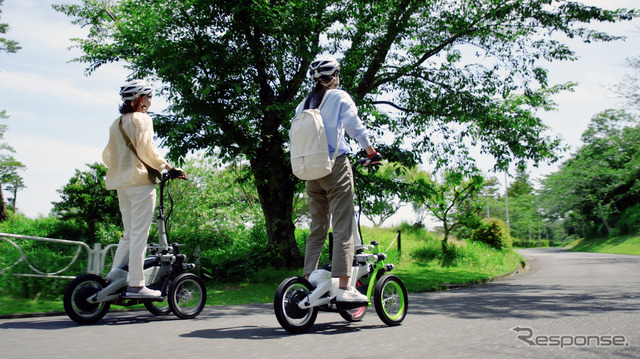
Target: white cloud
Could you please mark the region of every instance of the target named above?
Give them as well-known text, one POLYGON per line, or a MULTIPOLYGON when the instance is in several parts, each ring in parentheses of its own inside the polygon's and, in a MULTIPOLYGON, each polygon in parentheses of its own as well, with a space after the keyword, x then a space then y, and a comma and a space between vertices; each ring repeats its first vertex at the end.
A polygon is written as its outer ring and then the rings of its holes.
POLYGON ((33 217, 39 214, 47 215, 52 207, 51 202, 60 200, 57 190, 62 188, 75 173, 76 169, 85 170, 87 163, 101 162, 101 155, 104 144, 93 146, 84 146, 72 143, 61 142, 53 138, 24 135, 12 137, 12 145, 16 150, 16 156, 27 168, 23 175, 26 187, 17 193, 17 208, 28 216, 33 217))
POLYGON ((43 98, 41 96, 48 98, 55 98, 58 100, 65 100, 71 103, 78 102, 86 102, 101 106, 105 106, 112 105, 118 101, 118 95, 111 89, 98 89, 89 91, 85 88, 78 86, 78 82, 52 77, 48 74, 5 71, 0 72, 0 73, 0 82, 7 84, 11 84, 11 88, 6 88, 6 91, 28 94, 36 98, 43 98))

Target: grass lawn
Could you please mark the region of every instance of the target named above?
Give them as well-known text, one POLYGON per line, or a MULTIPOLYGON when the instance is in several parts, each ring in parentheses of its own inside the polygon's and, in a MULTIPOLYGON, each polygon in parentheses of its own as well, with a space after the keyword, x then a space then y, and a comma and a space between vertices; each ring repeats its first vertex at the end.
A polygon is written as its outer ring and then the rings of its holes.
MULTIPOLYGON (((401 278, 410 293, 437 290, 460 284, 483 282, 492 277, 512 272, 522 264, 523 259, 514 251, 498 251, 481 244, 460 242, 452 243, 452 250, 444 256, 441 249, 441 242, 434 234, 421 231, 413 231, 403 232, 401 238, 402 252, 398 251, 398 243, 396 229, 374 229, 362 227, 366 244, 376 239, 388 256, 387 262, 395 264, 395 269, 391 273, 401 278)), ((271 303, 277 287, 282 280, 290 276, 301 275, 302 271, 298 269, 272 269, 268 268, 253 274, 253 278, 241 283, 207 283, 207 306, 264 303, 271 303)), ((54 300, 14 298, 0 291, 0 316, 18 313, 63 312, 62 299, 54 300)), ((326 254, 321 258, 321 262, 327 261, 326 254)), ((111 309, 122 309, 118 305, 111 309)), ((139 309, 142 305, 129 308, 139 309)))
POLYGON ((571 243, 572 251, 591 252, 621 254, 640 255, 640 236, 636 235, 629 235, 625 236, 617 236, 608 238, 588 239, 584 239, 571 243))

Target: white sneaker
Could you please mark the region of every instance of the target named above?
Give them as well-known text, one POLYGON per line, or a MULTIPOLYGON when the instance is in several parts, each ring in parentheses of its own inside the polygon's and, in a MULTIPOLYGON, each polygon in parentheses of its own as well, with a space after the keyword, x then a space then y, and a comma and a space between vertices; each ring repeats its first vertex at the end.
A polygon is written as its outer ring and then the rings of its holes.
POLYGON ((128 297, 135 298, 148 298, 161 297, 161 292, 158 290, 148 289, 150 288, 144 287, 138 288, 128 287, 126 292, 126 296, 128 297))
POLYGON ((362 302, 366 303, 368 302, 368 298, 353 287, 349 287, 348 289, 339 289, 336 298, 336 302, 345 302, 354 303, 354 302, 358 303, 362 302))

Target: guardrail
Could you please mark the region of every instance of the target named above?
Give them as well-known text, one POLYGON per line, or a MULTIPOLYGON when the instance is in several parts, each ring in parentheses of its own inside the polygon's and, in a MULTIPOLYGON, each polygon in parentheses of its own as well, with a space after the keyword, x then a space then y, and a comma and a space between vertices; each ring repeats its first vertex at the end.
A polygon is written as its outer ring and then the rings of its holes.
POLYGON ((18 235, 14 234, 0 233, 0 239, 10 243, 21 256, 6 268, 0 268, 0 273, 7 271, 20 263, 24 262, 35 273, 14 273, 15 276, 21 276, 72 279, 76 276, 59 275, 66 271, 75 263, 83 249, 86 251, 88 259, 86 270, 89 273, 100 275, 104 270, 106 257, 109 250, 117 246, 117 244, 109 244, 103 249, 101 243, 95 243, 92 248, 87 244, 83 242, 60 239, 18 235), (22 249, 15 241, 31 240, 72 245, 78 246, 76 252, 68 265, 58 271, 52 272, 47 272, 36 267, 29 259, 22 249))

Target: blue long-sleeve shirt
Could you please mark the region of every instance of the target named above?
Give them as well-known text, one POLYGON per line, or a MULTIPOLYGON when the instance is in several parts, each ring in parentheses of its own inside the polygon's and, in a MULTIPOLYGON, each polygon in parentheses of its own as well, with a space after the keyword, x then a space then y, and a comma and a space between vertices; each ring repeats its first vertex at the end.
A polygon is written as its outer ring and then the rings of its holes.
MULTIPOLYGON (((342 126, 348 135, 357 141, 363 149, 371 146, 367 130, 364 124, 358 116, 357 107, 348 93, 342 90, 336 89, 332 89, 325 93, 325 99, 320 110, 324 123, 328 142, 329 153, 333 155, 338 137, 338 132, 342 126)), ((349 154, 351 149, 344 136, 341 137, 337 155, 349 154)), ((298 106, 296 110, 296 115, 304 110, 304 100, 298 106)), ((314 98, 309 107, 315 108, 314 98)))

